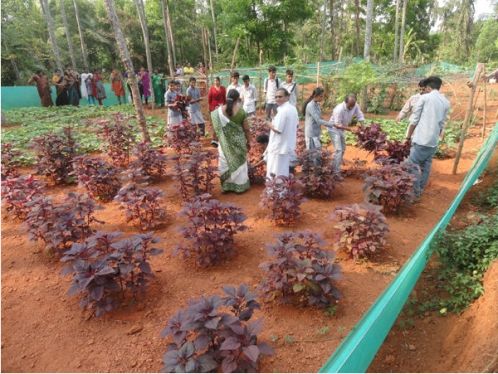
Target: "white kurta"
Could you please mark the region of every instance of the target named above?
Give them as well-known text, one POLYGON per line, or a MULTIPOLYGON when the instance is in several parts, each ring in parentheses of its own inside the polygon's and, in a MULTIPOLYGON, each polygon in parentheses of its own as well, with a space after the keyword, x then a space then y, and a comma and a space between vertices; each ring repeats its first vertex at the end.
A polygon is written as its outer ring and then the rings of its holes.
POLYGON ((266 152, 267 162, 267 177, 271 177, 272 173, 276 176, 288 176, 291 156, 295 153, 297 130, 299 119, 297 109, 288 102, 287 102, 278 107, 277 113, 272 122, 273 127, 281 133, 271 131, 269 141, 266 152))
POLYGON ((86 73, 82 73, 80 77, 81 81, 80 88, 82 98, 88 98, 88 93, 86 84, 86 80, 91 74, 86 73))

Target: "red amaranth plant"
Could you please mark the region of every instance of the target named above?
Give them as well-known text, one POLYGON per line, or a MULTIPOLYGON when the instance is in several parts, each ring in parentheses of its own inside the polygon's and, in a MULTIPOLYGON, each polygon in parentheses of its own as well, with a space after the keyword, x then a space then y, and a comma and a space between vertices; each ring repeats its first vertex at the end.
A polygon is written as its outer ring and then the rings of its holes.
POLYGON ((302 191, 303 185, 292 174, 287 177, 283 176, 274 177, 267 179, 266 187, 261 196, 260 206, 261 206, 270 210, 270 218, 278 225, 290 225, 296 223, 300 215, 300 206, 304 200, 302 191))
POLYGON ((167 133, 167 142, 170 147, 174 149, 175 153, 178 155, 183 154, 187 154, 192 153, 193 149, 197 147, 197 143, 199 140, 199 135, 196 126, 192 125, 188 120, 184 120, 180 123, 174 124, 168 126, 167 133))
POLYGON ((141 230, 148 230, 156 228, 166 220, 166 210, 161 206, 163 193, 160 189, 154 188, 139 188, 135 183, 130 183, 119 190, 119 191, 115 198, 116 201, 120 202, 121 208, 125 211, 126 221, 129 222, 134 222, 139 226, 141 230))
POLYGON ((10 177, 15 178, 19 176, 18 168, 20 164, 18 157, 23 154, 18 150, 13 149, 12 143, 2 143, 1 162, 1 179, 3 180, 10 177))
POLYGON ((213 181, 217 174, 217 168, 212 164, 216 156, 211 151, 202 151, 201 149, 197 149, 191 154, 186 154, 174 156, 175 164, 174 168, 175 178, 179 183, 179 189, 183 199, 186 201, 196 196, 206 193, 211 193, 213 189, 213 181))
POLYGON ((213 198, 207 193, 197 197, 185 205, 180 214, 188 218, 188 224, 181 231, 184 238, 190 240, 190 245, 179 245, 176 249, 175 253, 181 253, 184 258, 188 258, 193 257, 198 265, 202 267, 208 267, 219 263, 227 259, 234 252, 234 235, 238 232, 246 231, 248 227, 243 224, 246 218, 240 208, 229 204, 225 204, 213 198))
POLYGON ((100 126, 99 131, 100 136, 106 141, 105 149, 108 155, 112 160, 113 164, 118 167, 125 167, 129 164, 131 150, 135 141, 135 137, 133 133, 133 129, 129 122, 131 117, 126 117, 121 114, 117 113, 110 119, 101 119, 93 122, 97 125, 100 126))
POLYGON ((260 360, 263 355, 273 355, 273 349, 265 343, 258 341, 258 335, 261 330, 262 320, 248 322, 256 309, 260 309, 260 305, 245 284, 237 287, 223 286, 226 296, 222 298, 218 296, 204 296, 199 299, 190 301, 188 307, 177 312, 168 322, 161 334, 164 337, 171 337, 173 343, 168 345, 167 352, 163 355, 164 372, 257 372, 260 360))
POLYGON ((52 134, 48 134, 36 137, 32 141, 33 148, 37 154, 37 164, 36 162, 37 173, 46 176, 55 184, 66 184, 73 183, 75 179, 71 176, 73 159, 76 155, 76 151, 77 145, 71 134, 71 128, 65 127, 62 135, 52 134))
POLYGON ((383 131, 380 124, 375 123, 371 123, 370 126, 359 126, 356 131, 357 141, 357 146, 370 152, 377 152, 383 149, 385 146, 387 138, 387 134, 383 131))
POLYGON ((329 198, 331 197, 336 185, 337 181, 334 176, 334 172, 331 161, 331 154, 325 149, 314 149, 304 151, 300 159, 300 163, 302 167, 302 172, 299 177, 300 182, 303 184, 305 193, 307 197, 329 198))
POLYGON ((166 174, 166 165, 168 158, 161 149, 156 149, 148 142, 141 142, 136 145, 134 152, 135 160, 130 163, 129 172, 131 179, 138 182, 145 181, 156 181, 167 175, 166 174))
POLYGON ((97 232, 81 243, 74 243, 61 259, 66 265, 63 273, 72 275, 73 281, 68 292, 69 295, 81 294, 81 307, 92 311, 98 317, 122 304, 125 298, 130 297, 135 300, 145 292, 147 284, 153 275, 149 260, 150 256, 159 255, 163 250, 153 247, 159 240, 153 237, 152 233, 138 234, 128 238, 122 238, 122 232, 97 232))
POLYGON ((411 145, 409 142, 400 142, 395 140, 393 141, 387 141, 385 146, 382 151, 375 154, 375 161, 381 164, 396 163, 400 163, 404 161, 408 157, 410 153, 411 145))
POLYGON ((44 187, 43 183, 36 179, 31 174, 26 176, 22 176, 15 178, 9 178, 2 182, 2 197, 6 203, 6 210, 16 218, 21 220, 25 219, 30 209, 29 203, 38 198, 41 197, 44 187))
POLYGON ((340 266, 334 263, 335 253, 321 249, 323 242, 319 235, 306 231, 307 232, 284 233, 279 236, 276 243, 267 247, 268 252, 272 257, 271 261, 264 262, 259 266, 266 272, 266 276, 261 283, 261 290, 266 298, 273 300, 278 299, 284 302, 296 302, 300 304, 328 307, 337 303, 341 296, 335 282, 340 278, 340 266))
POLYGON ((352 258, 357 259, 361 257, 366 257, 384 247, 386 243, 386 237, 389 230, 385 216, 381 212, 382 207, 370 204, 353 204, 351 205, 337 207, 332 214, 332 218, 338 222, 333 227, 339 230, 337 248, 346 251, 352 258))
POLYGON ((400 164, 387 164, 378 169, 370 170, 365 180, 364 191, 366 200, 373 204, 383 206, 385 213, 398 212, 402 206, 413 202, 415 197, 414 190, 414 184, 417 177, 415 171, 418 167, 409 163, 404 163, 400 164))
POLYGON ((85 156, 78 156, 73 159, 73 174, 77 176, 79 184, 85 187, 91 197, 98 199, 104 202, 108 202, 112 200, 120 188, 121 187, 121 183, 119 179, 119 173, 117 169, 100 158, 85 156))

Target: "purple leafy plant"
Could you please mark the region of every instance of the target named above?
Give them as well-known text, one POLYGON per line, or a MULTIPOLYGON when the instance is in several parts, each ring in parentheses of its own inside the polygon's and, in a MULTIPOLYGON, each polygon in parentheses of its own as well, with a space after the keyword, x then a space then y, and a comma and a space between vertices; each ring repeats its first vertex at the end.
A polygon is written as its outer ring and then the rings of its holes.
POLYGON ((133 128, 129 122, 130 118, 117 113, 110 119, 101 119, 93 122, 99 127, 99 135, 106 141, 105 150, 115 166, 120 167, 125 167, 129 164, 131 150, 135 141, 135 137, 133 133, 133 128))
POLYGON ((85 195, 70 192, 62 203, 56 204, 50 198, 44 197, 38 197, 26 205, 30 208, 25 221, 27 226, 30 239, 34 241, 43 240, 45 247, 45 251, 56 256, 59 255, 69 248, 72 244, 83 240, 93 233, 91 226, 92 222, 103 223, 95 218, 94 213, 96 209, 102 209, 96 204, 94 200, 85 195))
POLYGON ((376 205, 381 205, 385 212, 392 213, 398 212, 403 205, 411 204, 415 200, 414 187, 414 183, 416 179, 416 166, 408 163, 396 164, 386 164, 378 169, 374 169, 369 171, 368 175, 365 179, 365 184, 363 189, 366 201, 376 205))
POLYGON ((337 248, 346 252, 353 258, 357 259, 361 257, 366 257, 384 247, 386 243, 386 236, 389 231, 387 222, 385 217, 381 212, 382 207, 370 204, 354 204, 350 205, 337 207, 331 217, 338 222, 333 226, 339 230, 338 237, 337 248))
POLYGON ((177 312, 168 322, 161 334, 164 337, 169 337, 172 341, 163 357, 164 372, 256 372, 262 355, 273 355, 273 350, 267 343, 257 341, 262 327, 262 320, 248 322, 251 318, 255 309, 261 308, 254 295, 245 284, 238 287, 224 286, 226 297, 210 296, 190 301, 188 307, 177 312))
POLYGON ((190 154, 186 154, 174 156, 175 164, 174 168, 175 178, 179 183, 179 189, 183 199, 186 201, 196 196, 206 193, 211 193, 213 189, 213 180, 217 174, 217 168, 213 164, 215 156, 212 152, 196 149, 190 154))
POLYGON ((336 286, 336 282, 340 277, 340 266, 334 263, 335 253, 321 249, 323 242, 319 235, 311 232, 288 232, 278 236, 277 243, 267 246, 269 254, 273 257, 270 261, 262 263, 260 267, 266 272, 266 277, 261 283, 261 291, 268 300, 281 300, 286 303, 293 302, 300 304, 328 307, 336 304, 340 298, 340 293, 336 286))
POLYGON ((132 179, 137 182, 146 181, 155 181, 160 179, 166 175, 166 165, 168 157, 161 150, 155 149, 152 146, 150 142, 141 142, 136 145, 134 152, 135 160, 130 163, 129 169, 129 173, 132 179))
POLYGON ((33 148, 37 154, 37 164, 36 162, 37 173, 46 176, 55 184, 69 184, 75 182, 71 174, 73 170, 72 165, 73 159, 76 155, 76 143, 71 133, 71 128, 65 127, 62 135, 52 134, 47 134, 34 138, 32 142, 33 148))
POLYGON ((154 188, 142 188, 133 183, 130 183, 120 189, 115 198, 120 204, 125 213, 126 221, 129 222, 134 222, 139 226, 141 230, 148 230, 156 228, 166 220, 166 210, 161 206, 163 193, 160 189, 154 188))
POLYGON ((377 152, 383 149, 385 146, 387 138, 387 134, 383 131, 380 124, 374 123, 369 126, 359 126, 356 132, 357 140, 357 146, 370 152, 377 152))
POLYGON ((98 199, 104 202, 108 202, 112 200, 122 185, 119 178, 119 172, 116 168, 99 158, 84 156, 78 156, 73 159, 73 173, 77 176, 79 184, 85 187, 91 197, 98 199))
POLYGON ((170 147, 174 149, 175 153, 178 155, 183 154, 187 154, 192 153, 193 149, 197 147, 197 143, 199 139, 199 134, 198 134, 196 126, 192 125, 188 120, 183 120, 182 122, 168 126, 167 135, 167 142, 170 147))
POLYGON ((7 178, 15 178, 19 176, 18 168, 20 164, 18 157, 22 155, 22 154, 19 150, 15 150, 10 142, 2 144, 1 161, 1 179, 3 180, 7 178))
POLYGON ((408 157, 410 153, 411 144, 408 142, 400 142, 396 140, 392 141, 387 141, 382 151, 375 154, 375 161, 381 164, 396 163, 400 163, 404 161, 408 157))
POLYGON ((26 218, 29 211, 30 210, 29 203, 41 196, 45 186, 31 175, 26 176, 22 176, 15 178, 9 178, 2 182, 2 196, 6 203, 6 210, 16 218, 22 220, 26 218))
POLYGON ((331 154, 325 148, 322 150, 317 149, 311 150, 305 150, 302 154, 300 161, 302 168, 302 172, 299 178, 300 182, 303 184, 305 193, 307 197, 329 198, 331 197, 336 185, 337 181, 334 177, 334 171, 332 167, 331 154))
POLYGON ((227 259, 234 252, 234 235, 238 232, 246 231, 248 227, 243 224, 246 218, 241 209, 229 204, 224 204, 217 200, 212 198, 210 194, 204 194, 199 196, 187 203, 180 213, 184 216, 188 218, 188 225, 182 228, 181 232, 184 238, 190 241, 190 245, 181 245, 176 248, 176 253, 181 253, 184 258, 194 257, 197 264, 202 267, 208 267, 219 263, 227 259))
POLYGON ((67 294, 72 295, 81 294, 81 307, 91 310, 98 317, 114 309, 128 298, 136 299, 144 293, 148 283, 153 276, 152 270, 149 261, 150 256, 159 255, 163 250, 153 247, 159 240, 153 237, 152 233, 138 234, 128 238, 122 238, 122 232, 97 232, 81 243, 74 243, 70 249, 66 251, 61 259, 66 265, 64 269, 64 274, 73 276, 73 282, 67 294))
POLYGON ((261 196, 260 206, 261 206, 270 210, 270 218, 278 225, 290 225, 296 223, 300 215, 300 206, 304 200, 302 191, 303 185, 292 174, 287 177, 283 176, 274 177, 267 179, 266 187, 261 196))

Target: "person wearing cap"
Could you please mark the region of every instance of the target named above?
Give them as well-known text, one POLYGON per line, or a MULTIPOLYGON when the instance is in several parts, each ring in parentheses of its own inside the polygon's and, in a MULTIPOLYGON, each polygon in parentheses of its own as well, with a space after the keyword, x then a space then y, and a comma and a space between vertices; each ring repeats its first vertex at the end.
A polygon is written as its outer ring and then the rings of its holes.
POLYGON ((231 83, 230 84, 226 89, 226 94, 228 98, 228 92, 232 89, 234 89, 238 91, 240 95, 240 91, 242 86, 243 85, 239 84, 239 78, 240 76, 238 72, 237 71, 233 71, 231 74, 230 79, 231 83))
POLYGON ((250 83, 250 79, 248 75, 244 75, 242 79, 243 83, 239 91, 241 97, 243 108, 246 113, 248 117, 252 117, 256 115, 257 91, 254 85, 250 83))
POLYGON ((282 82, 282 87, 286 89, 289 93, 289 103, 294 106, 297 107, 297 102, 298 92, 297 84, 294 80, 294 74, 293 70, 289 69, 287 70, 286 71, 286 80, 283 84, 282 82))
POLYGON ((164 95, 166 104, 168 109, 167 121, 168 127, 174 124, 182 123, 183 117, 180 109, 177 107, 176 100, 178 94, 177 89, 177 82, 174 80, 170 80, 168 84, 168 89, 164 95))
POLYGON ((427 93, 421 96, 416 105, 410 118, 410 124, 405 143, 411 142, 410 154, 407 161, 420 167, 420 173, 414 173, 417 178, 414 185, 415 196, 420 197, 428 181, 432 163, 432 159, 437 150, 438 143, 442 135, 450 107, 449 101, 439 91, 443 81, 438 76, 430 76, 425 81, 426 91, 427 93))
POLYGON ((276 92, 280 85, 279 79, 276 75, 276 67, 271 65, 268 69, 268 77, 264 81, 265 105, 266 119, 270 120, 276 115, 278 106, 275 97, 276 92))

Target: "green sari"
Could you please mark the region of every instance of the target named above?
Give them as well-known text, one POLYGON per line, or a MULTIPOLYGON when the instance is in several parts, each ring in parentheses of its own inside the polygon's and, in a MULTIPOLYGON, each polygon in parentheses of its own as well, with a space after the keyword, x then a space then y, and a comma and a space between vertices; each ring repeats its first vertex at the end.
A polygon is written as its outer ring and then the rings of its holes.
POLYGON ((218 138, 219 142, 218 153, 219 151, 219 169, 222 188, 223 191, 232 191, 238 193, 246 191, 250 186, 248 175, 247 152, 247 142, 243 128, 243 123, 247 116, 246 112, 241 108, 232 118, 228 118, 223 114, 221 106, 210 114, 214 130, 218 138))

